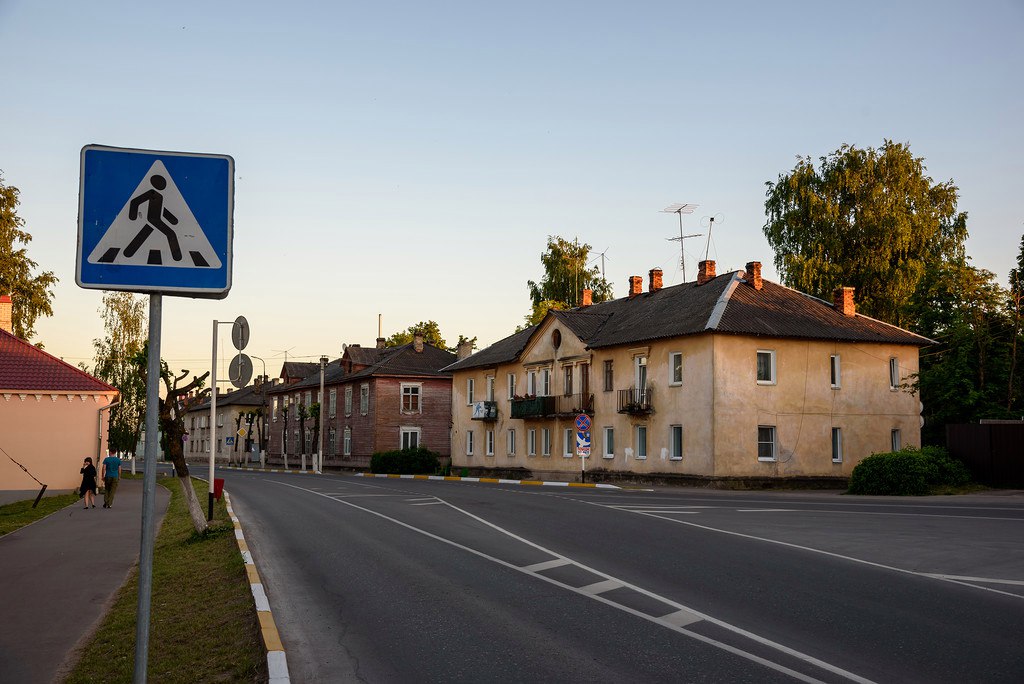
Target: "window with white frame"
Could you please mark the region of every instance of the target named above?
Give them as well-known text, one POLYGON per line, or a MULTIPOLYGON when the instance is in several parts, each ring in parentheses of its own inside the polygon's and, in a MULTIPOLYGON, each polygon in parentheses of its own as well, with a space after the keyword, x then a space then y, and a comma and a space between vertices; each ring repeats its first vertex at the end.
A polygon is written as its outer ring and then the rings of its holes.
POLYGON ((509 373, 507 376, 508 394, 508 398, 511 399, 515 396, 516 392, 516 375, 513 373, 509 373))
POLYGON ((838 427, 833 427, 831 430, 832 456, 832 462, 839 463, 843 461, 843 453, 842 430, 838 427))
POLYGON ((681 460, 683 457, 683 429, 681 425, 672 425, 670 428, 670 460, 681 460))
POLYGON ((222 412, 218 412, 217 417, 217 426, 219 427, 223 427, 224 423, 224 415, 222 412))
POLYGON ((419 427, 403 427, 400 428, 401 436, 401 449, 415 449, 419 447, 421 430, 419 427))
POLYGON ((305 404, 308 408, 311 404, 311 391, 306 391, 305 394, 305 404))
POLYGON ((609 426, 603 427, 604 441, 604 447, 603 458, 614 458, 615 449, 614 428, 609 426))
POLYGON ((350 386, 346 386, 344 392, 344 416, 350 416, 352 412, 353 388, 350 386))
POLYGON ((401 383, 402 407, 401 409, 403 413, 422 413, 421 404, 421 384, 413 384, 401 383))
POLYGON ((361 415, 367 415, 369 402, 369 384, 362 384, 360 387, 360 411, 361 415))
POLYGON ((634 357, 634 381, 636 389, 642 391, 646 391, 647 385, 648 357, 645 355, 639 355, 634 357))
POLYGON ((613 360, 605 360, 603 363, 603 378, 604 382, 603 384, 605 392, 611 392, 614 388, 614 381, 613 360))
POLYGON ((839 389, 841 386, 841 374, 840 357, 837 353, 830 356, 830 385, 832 389, 839 389))
POLYGON ((492 375, 485 378, 485 401, 494 401, 494 395, 495 379, 492 375))
POLYGON ((343 454, 347 456, 351 455, 352 451, 352 439, 351 430, 349 427, 345 427, 343 433, 343 454))
POLYGON ((328 443, 327 456, 337 456, 337 437, 336 430, 334 427, 330 427, 328 434, 328 443))
POLYGON ((900 451, 902 447, 901 432, 900 428, 895 428, 891 430, 891 451, 895 452, 900 451))
POLYGON ((488 429, 485 433, 485 456, 494 456, 495 441, 494 436, 494 429, 488 429))
POLYGON ((569 428, 564 429, 564 440, 563 457, 569 458, 574 455, 575 437, 573 429, 569 428))
POLYGON ((635 429, 635 458, 642 460, 647 458, 647 452, 648 448, 647 439, 647 427, 643 425, 638 425, 635 429))
POLYGON ((516 433, 515 429, 508 429, 507 434, 506 448, 508 456, 514 456, 516 452, 516 433))
POLYGON ((529 428, 527 435, 527 456, 536 456, 537 453, 536 448, 536 430, 533 428, 529 428))
POLYGON ((337 389, 332 387, 329 391, 329 417, 334 418, 336 415, 337 393, 337 389))
POLYGON ((776 384, 776 356, 774 350, 758 350, 756 354, 757 374, 757 384, 768 385, 772 385, 776 384))
POLYGON ((573 365, 567 365, 563 367, 563 396, 571 396, 573 393, 573 365))
POLYGON ((527 394, 536 396, 537 392, 537 376, 536 371, 532 370, 527 372, 527 394))
POLYGON ((472 405, 474 402, 475 378, 467 378, 466 389, 466 401, 467 405, 472 405))
POLYGON ((549 368, 545 368, 540 370, 540 385, 537 392, 538 396, 550 396, 550 388, 551 390, 550 380, 551 372, 549 368))
POLYGON ((542 456, 551 456, 551 436, 549 428, 542 428, 541 436, 542 446, 542 456))
POLYGON ((296 428, 293 432, 293 447, 294 453, 298 453, 301 447, 300 434, 300 430, 296 428))
POLYGON ((471 457, 474 453, 474 432, 471 430, 466 432, 466 455, 471 457))
POLYGON ((758 461, 776 461, 776 426, 770 426, 758 425, 758 461))
POLYGON ((671 352, 669 355, 669 385, 674 386, 678 386, 682 384, 683 372, 683 367, 682 352, 671 352))
POLYGON ((898 359, 892 356, 889 360, 889 380, 890 390, 898 390, 899 386, 899 372, 898 359))
POLYGON ((222 453, 222 440, 221 438, 217 438, 216 443, 216 452, 218 453, 222 453))
MULTIPOLYGON (((272 401, 272 420, 277 422, 278 418, 278 397, 274 397, 272 401)), ((194 417, 193 419, 192 427, 194 428, 194 417)))

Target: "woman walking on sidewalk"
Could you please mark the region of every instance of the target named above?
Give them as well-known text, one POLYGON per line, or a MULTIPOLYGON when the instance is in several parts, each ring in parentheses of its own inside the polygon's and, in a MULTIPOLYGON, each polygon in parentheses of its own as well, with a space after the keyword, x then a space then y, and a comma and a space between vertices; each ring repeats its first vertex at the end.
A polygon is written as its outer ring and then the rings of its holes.
POLYGON ((95 466, 93 465, 91 457, 86 457, 83 466, 80 471, 83 477, 79 490, 80 497, 84 497, 84 508, 95 508, 95 496, 97 485, 97 472, 95 466))

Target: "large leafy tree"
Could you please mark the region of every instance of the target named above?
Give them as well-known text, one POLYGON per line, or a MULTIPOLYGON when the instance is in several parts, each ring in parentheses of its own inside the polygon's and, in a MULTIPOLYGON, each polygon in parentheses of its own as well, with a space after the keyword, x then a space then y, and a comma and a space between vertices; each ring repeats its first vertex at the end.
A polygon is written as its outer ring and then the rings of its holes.
POLYGON ((819 160, 819 167, 808 157, 798 158, 795 168, 767 184, 765 236, 775 252, 775 263, 784 284, 829 300, 836 287, 855 286, 860 312, 905 327, 912 326, 912 301, 929 268, 937 269, 944 263, 964 263, 967 215, 957 209, 958 192, 952 181, 937 183, 927 176, 923 160, 912 155, 908 144, 886 140, 880 148, 861 149, 847 144, 819 160))
POLYGON ((384 344, 388 347, 395 347, 410 343, 414 340, 414 336, 418 333, 423 335, 424 342, 443 349, 447 348, 447 344, 441 334, 438 323, 432 320, 420 322, 410 326, 405 330, 397 332, 390 336, 384 344))
POLYGON ((10 294, 13 302, 13 333, 22 339, 29 340, 34 336, 34 325, 38 316, 52 316, 52 288, 59 281, 50 270, 32 275, 38 264, 28 257, 26 249, 22 245, 28 244, 33 237, 23 229, 25 221, 16 214, 19 201, 19 191, 16 187, 5 184, 0 173, 0 295, 10 294))
POLYGON ((119 392, 119 403, 111 411, 108 433, 109 446, 119 452, 135 452, 145 414, 146 393, 145 379, 137 373, 136 357, 144 348, 148 336, 146 300, 129 292, 105 292, 100 310, 105 332, 104 338, 93 340, 95 356, 92 374, 117 388, 119 392))
POLYGON ((1024 345, 1024 330, 1022 326, 1024 314, 1024 236, 1022 236, 1018 254, 1016 267, 1010 271, 1007 307, 1012 331, 1009 374, 1007 393, 1007 413, 1013 413, 1024 397, 1024 383, 1018 369, 1018 360, 1024 345))
POLYGON ((533 308, 526 318, 528 326, 540 322, 550 308, 572 308, 580 305, 583 289, 591 289, 593 303, 605 302, 612 297, 612 287, 601 274, 597 266, 589 266, 591 246, 557 236, 548 236, 546 249, 540 258, 545 273, 539 282, 529 280, 527 284, 533 308))
MULTIPOLYGON (((206 531, 208 525, 203 511, 194 490, 185 458, 183 445, 186 432, 184 417, 189 410, 202 403, 208 398, 210 390, 202 388, 210 371, 186 381, 191 371, 184 369, 176 376, 171 373, 166 361, 160 360, 160 378, 164 386, 163 396, 160 401, 158 422, 161 433, 161 445, 168 460, 173 462, 176 474, 180 481, 194 529, 198 532, 206 531)), ((145 385, 148 372, 148 341, 144 349, 135 356, 136 371, 145 385)))

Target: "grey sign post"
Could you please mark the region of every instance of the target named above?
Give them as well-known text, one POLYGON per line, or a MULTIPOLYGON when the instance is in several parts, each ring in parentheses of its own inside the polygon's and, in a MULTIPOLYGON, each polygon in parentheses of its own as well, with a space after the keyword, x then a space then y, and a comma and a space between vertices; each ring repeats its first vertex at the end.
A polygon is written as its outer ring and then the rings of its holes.
POLYGON ((156 465, 158 452, 160 359, 162 300, 163 294, 221 299, 227 296, 231 286, 233 221, 233 160, 230 156, 117 148, 89 144, 81 150, 76 282, 81 288, 128 291, 149 294, 149 336, 147 369, 145 461, 133 683, 145 684, 147 676, 155 522, 156 465), (163 221, 169 216, 175 219, 170 225, 163 221))
POLYGON ((252 377, 252 363, 248 356, 240 352, 248 344, 250 333, 248 322, 244 316, 239 316, 232 322, 213 321, 211 378, 210 427, 210 438, 208 513, 208 521, 213 519, 215 476, 215 464, 216 448, 219 438, 216 431, 217 373, 217 342, 219 325, 232 325, 232 343, 239 352, 229 366, 229 380, 236 388, 244 387, 252 377))

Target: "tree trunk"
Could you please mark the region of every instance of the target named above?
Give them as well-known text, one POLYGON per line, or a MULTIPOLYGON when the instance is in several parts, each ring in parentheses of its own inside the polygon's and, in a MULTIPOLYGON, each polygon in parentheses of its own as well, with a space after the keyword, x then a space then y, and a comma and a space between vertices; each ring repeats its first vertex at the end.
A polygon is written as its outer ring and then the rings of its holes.
POLYGON ((181 484, 182 490, 185 496, 189 514, 196 532, 200 533, 208 529, 208 524, 200 503, 193 487, 191 477, 187 474, 183 475, 179 474, 178 478, 181 484))

